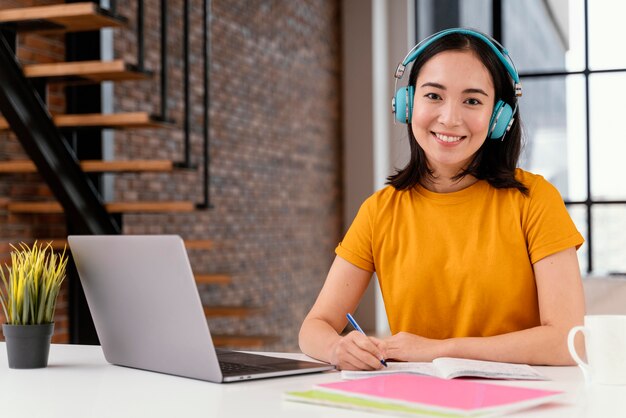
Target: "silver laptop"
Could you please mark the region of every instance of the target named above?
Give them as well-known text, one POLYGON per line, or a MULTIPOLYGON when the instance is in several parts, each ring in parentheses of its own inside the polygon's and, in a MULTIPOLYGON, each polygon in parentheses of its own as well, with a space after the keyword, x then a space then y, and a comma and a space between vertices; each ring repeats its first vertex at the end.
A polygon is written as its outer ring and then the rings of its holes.
POLYGON ((212 340, 192 271, 182 239, 175 235, 131 236, 112 236, 68 236, 69 243, 106 360, 113 364, 214 382, 226 382, 318 372, 334 369, 332 365, 215 349, 212 340))

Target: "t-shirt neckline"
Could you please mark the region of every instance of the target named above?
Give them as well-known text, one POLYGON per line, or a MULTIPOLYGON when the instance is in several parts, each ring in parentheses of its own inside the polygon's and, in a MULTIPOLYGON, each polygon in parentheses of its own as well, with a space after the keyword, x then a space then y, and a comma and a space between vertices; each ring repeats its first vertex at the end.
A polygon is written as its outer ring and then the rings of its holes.
POLYGON ((488 189, 489 185, 486 180, 478 180, 477 182, 461 190, 453 192, 442 193, 430 191, 421 185, 416 185, 413 190, 422 196, 430 200, 440 203, 449 204, 460 203, 476 197, 477 194, 488 189))

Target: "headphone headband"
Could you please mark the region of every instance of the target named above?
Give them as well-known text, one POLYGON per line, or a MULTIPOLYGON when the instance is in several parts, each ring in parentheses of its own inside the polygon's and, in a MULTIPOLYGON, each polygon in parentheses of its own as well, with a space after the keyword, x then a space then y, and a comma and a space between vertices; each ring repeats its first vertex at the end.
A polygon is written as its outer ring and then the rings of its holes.
POLYGON ((498 42, 492 38, 476 30, 461 28, 453 28, 438 32, 426 38, 413 47, 398 66, 394 75, 396 82, 403 77, 406 66, 412 62, 430 45, 434 42, 442 38, 451 34, 461 34, 471 36, 481 40, 493 51, 505 68, 513 80, 515 91, 515 95, 519 98, 522 94, 522 88, 517 70, 507 50, 498 42))

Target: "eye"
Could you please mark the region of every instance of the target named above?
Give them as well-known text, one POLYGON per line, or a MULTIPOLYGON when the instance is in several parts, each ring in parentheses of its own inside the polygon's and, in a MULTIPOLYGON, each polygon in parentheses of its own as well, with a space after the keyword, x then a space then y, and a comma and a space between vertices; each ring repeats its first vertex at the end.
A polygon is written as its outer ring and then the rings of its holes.
POLYGON ((473 106, 482 104, 482 102, 477 99, 473 98, 469 98, 464 102, 466 103, 473 106))
POLYGON ((423 97, 425 97, 432 100, 440 100, 441 98, 438 94, 434 93, 428 93, 423 97))

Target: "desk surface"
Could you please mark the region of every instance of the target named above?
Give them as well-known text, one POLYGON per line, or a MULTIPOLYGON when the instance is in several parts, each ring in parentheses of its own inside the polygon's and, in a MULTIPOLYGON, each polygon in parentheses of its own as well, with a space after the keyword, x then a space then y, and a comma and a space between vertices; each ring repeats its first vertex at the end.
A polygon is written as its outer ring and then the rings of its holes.
MULTIPOLYGON (((225 384, 217 384, 110 365, 105 361, 100 346, 52 345, 47 369, 15 370, 8 368, 5 343, 0 343, 0 395, 2 416, 63 417, 136 417, 140 416, 159 417, 296 417, 300 418, 321 417, 352 417, 377 416, 360 412, 284 401, 281 394, 288 390, 305 390, 316 384, 340 380, 340 373, 335 372, 225 384)), ((495 383, 567 391, 567 396, 563 402, 527 410, 514 415, 521 417, 626 417, 626 386, 585 386, 581 373, 576 367, 537 367, 552 381, 532 382, 491 381, 495 383)), ((303 354, 279 354, 284 357, 305 358, 303 354)))

